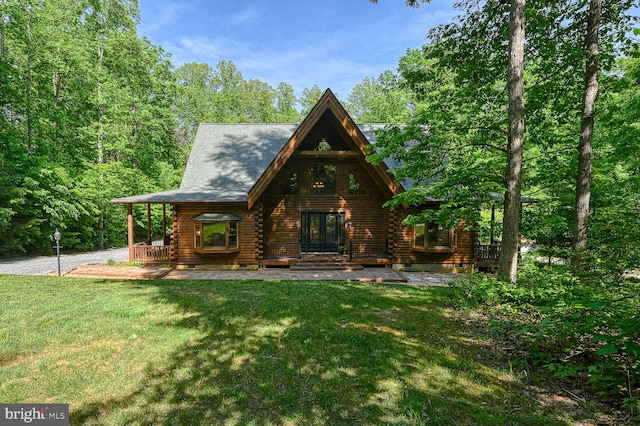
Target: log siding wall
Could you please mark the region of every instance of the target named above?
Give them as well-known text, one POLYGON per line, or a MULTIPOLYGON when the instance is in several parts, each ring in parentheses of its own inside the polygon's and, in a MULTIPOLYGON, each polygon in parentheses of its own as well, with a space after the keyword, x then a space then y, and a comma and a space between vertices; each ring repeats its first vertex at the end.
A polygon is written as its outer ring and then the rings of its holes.
POLYGON ((388 210, 381 207, 386 200, 381 193, 380 189, 358 161, 352 157, 346 159, 334 158, 312 159, 294 157, 272 182, 262 199, 264 207, 264 238, 268 241, 287 241, 299 239, 302 212, 317 212, 344 213, 346 222, 352 222, 353 226, 350 230, 345 230, 345 239, 351 238, 363 240, 372 239, 384 240, 387 236, 388 210), (323 164, 337 164, 336 177, 336 194, 310 195, 310 168, 312 164, 323 164), (366 194, 349 194, 349 174, 353 174, 365 189, 366 194), (289 183, 289 179, 295 173, 297 174, 298 188, 297 194, 283 195, 289 183))
MULTIPOLYGON (((464 224, 460 224, 457 228, 457 245, 454 252, 428 252, 413 250, 414 236, 414 226, 399 225, 396 234, 396 247, 394 253, 394 264, 399 268, 408 268, 434 270, 459 270, 472 268, 474 261, 474 249, 477 237, 473 231, 464 230, 464 224)), ((420 210, 416 208, 411 209, 397 210, 397 220, 399 224, 410 214, 417 214, 420 210)), ((437 208, 437 203, 427 206, 427 208, 437 208)))
POLYGON ((249 267, 258 265, 257 252, 257 238, 256 234, 258 214, 256 210, 248 211, 245 203, 222 203, 218 204, 183 204, 174 206, 175 217, 174 224, 174 239, 173 244, 177 265, 201 265, 205 264, 223 266, 249 267), (240 251, 231 253, 199 252, 194 251, 194 223, 191 219, 200 213, 231 213, 241 217, 238 230, 239 245, 240 251))
MULTIPOLYGON (((214 265, 220 267, 258 267, 264 255, 263 242, 300 241, 301 212, 326 212, 345 213, 345 222, 352 222, 352 229, 345 229, 346 244, 350 238, 354 240, 388 241, 388 263, 399 269, 406 268, 437 270, 452 270, 466 268, 474 262, 473 251, 476 240, 474 232, 464 231, 462 225, 458 228, 456 251, 451 253, 420 252, 413 249, 413 226, 402 225, 402 221, 410 214, 419 213, 419 208, 391 210, 382 206, 390 197, 371 177, 356 158, 323 160, 337 165, 336 178, 336 194, 314 195, 309 193, 310 164, 321 162, 294 157, 273 180, 259 201, 251 210, 247 210, 247 203, 185 204, 173 206, 174 214, 171 255, 177 265, 214 265), (240 251, 235 253, 199 253, 194 250, 194 223, 190 218, 205 212, 232 213, 242 218, 239 224, 239 237, 240 251), (351 172, 366 190, 366 194, 349 194, 349 176, 351 172), (284 195, 292 173, 298 174, 298 194, 284 195)), ((437 208, 436 202, 426 208, 437 208)))

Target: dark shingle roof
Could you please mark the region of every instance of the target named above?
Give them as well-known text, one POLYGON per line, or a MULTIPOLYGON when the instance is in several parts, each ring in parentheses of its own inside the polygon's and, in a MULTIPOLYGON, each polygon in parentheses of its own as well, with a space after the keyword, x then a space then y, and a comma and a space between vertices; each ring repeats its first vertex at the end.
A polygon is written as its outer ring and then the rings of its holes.
MULTIPOLYGON (((201 124, 198 129, 181 184, 179 189, 115 199, 111 202, 123 204, 138 203, 212 202, 238 202, 247 201, 247 193, 260 177, 293 134, 298 126, 294 124, 201 124)), ((384 125, 360 125, 358 126, 369 142, 375 142, 374 130, 383 129, 384 125)))
POLYGON ((292 124, 201 124, 198 129, 196 136, 180 187, 181 189, 199 187, 216 188, 223 192, 241 192, 245 195, 262 174, 294 132, 297 126, 292 124))

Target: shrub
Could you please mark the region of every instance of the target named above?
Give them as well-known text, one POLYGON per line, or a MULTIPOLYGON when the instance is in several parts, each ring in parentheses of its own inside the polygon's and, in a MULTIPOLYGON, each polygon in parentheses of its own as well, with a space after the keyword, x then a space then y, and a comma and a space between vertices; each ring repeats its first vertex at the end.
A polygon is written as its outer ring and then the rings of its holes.
POLYGON ((501 281, 490 275, 482 274, 472 274, 451 284, 448 291, 451 302, 458 307, 483 310, 490 315, 491 330, 499 334, 503 339, 515 342, 519 350, 529 353, 534 364, 542 365, 558 377, 570 377, 582 372, 588 376, 595 388, 603 395, 613 397, 636 413, 640 396, 640 284, 623 280, 620 276, 582 275, 565 266, 540 266, 530 263, 522 266, 517 285, 501 281))

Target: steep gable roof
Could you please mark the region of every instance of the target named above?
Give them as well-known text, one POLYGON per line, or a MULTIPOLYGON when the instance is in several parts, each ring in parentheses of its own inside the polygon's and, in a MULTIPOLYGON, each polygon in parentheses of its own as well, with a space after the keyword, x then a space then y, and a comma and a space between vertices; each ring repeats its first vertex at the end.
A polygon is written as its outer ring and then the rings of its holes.
MULTIPOLYGON (((248 199, 249 209, 259 199, 273 179, 291 157, 308 135, 326 114, 337 122, 338 126, 337 130, 347 134, 346 140, 353 141, 354 148, 362 154, 362 160, 367 156, 366 147, 369 143, 362 131, 354 122, 329 88, 328 88, 311 111, 289 139, 253 186, 248 193, 248 199)), ((388 172, 387 166, 383 164, 376 166, 363 162, 363 164, 378 183, 382 186, 387 188, 392 195, 402 191, 402 187, 396 183, 388 172)))

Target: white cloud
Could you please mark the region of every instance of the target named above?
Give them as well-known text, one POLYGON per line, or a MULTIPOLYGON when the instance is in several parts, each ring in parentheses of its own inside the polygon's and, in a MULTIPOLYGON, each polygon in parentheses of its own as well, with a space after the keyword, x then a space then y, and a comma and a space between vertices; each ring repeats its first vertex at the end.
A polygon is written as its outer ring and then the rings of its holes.
POLYGON ((303 89, 311 87, 316 84, 322 89, 330 88, 344 99, 354 86, 363 80, 367 76, 377 76, 383 71, 365 61, 359 61, 343 55, 335 55, 325 46, 319 45, 317 49, 301 47, 293 47, 289 49, 279 50, 269 49, 239 57, 234 61, 246 78, 256 78, 267 82, 274 87, 283 81, 293 86, 297 96, 301 96, 303 89))
POLYGON ((323 89, 329 87, 344 99, 355 85, 367 77, 376 77, 386 70, 395 70, 400 57, 410 48, 416 48, 425 43, 428 30, 437 24, 451 20, 456 14, 451 9, 451 0, 435 0, 416 9, 410 9, 400 1, 371 4, 364 0, 347 0, 325 0, 321 5, 318 1, 282 0, 268 4, 260 0, 251 0, 242 5, 221 0, 193 0, 187 3, 176 0, 139 0, 142 16, 139 32, 172 54, 172 61, 176 67, 188 62, 208 63, 213 69, 220 60, 232 60, 247 79, 259 79, 274 86, 283 81, 293 86, 298 97, 303 90, 316 84, 323 89))
POLYGON ((235 25, 240 25, 255 20, 259 18, 259 13, 254 9, 245 9, 231 17, 231 22, 235 25))
POLYGON ((141 34, 148 34, 158 32, 162 32, 169 28, 173 28, 181 20, 181 16, 188 16, 194 12, 194 8, 191 4, 180 1, 168 0, 160 0, 142 4, 142 0, 140 3, 141 17, 141 21, 138 29, 141 34))
POLYGON ((227 60, 244 55, 246 51, 250 50, 246 45, 236 41, 225 38, 211 38, 203 36, 198 36, 194 37, 182 37, 177 44, 173 42, 167 42, 163 47, 168 51, 172 53, 172 63, 177 67, 185 63, 190 62, 209 63, 213 68, 220 60, 227 60))

